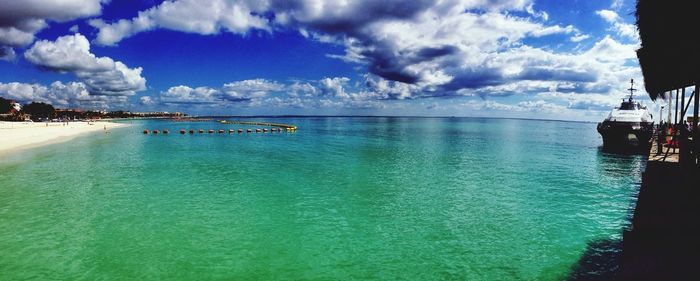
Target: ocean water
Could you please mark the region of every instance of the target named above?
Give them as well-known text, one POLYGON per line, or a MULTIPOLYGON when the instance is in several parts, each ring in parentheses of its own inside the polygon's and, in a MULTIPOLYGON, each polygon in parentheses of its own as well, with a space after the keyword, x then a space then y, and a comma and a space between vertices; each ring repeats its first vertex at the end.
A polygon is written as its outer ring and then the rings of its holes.
POLYGON ((0 279, 124 280, 128 279, 327 280, 373 279, 390 280, 557 280, 580 277, 590 278, 614 272, 623 229, 629 225, 644 166, 643 156, 609 154, 600 149, 602 142, 593 123, 475 118, 375 118, 312 117, 255 119, 299 125, 296 133, 178 135, 179 128, 246 128, 239 125, 224 125, 213 122, 177 123, 166 121, 132 121, 130 126, 0 158, 0 279), (142 135, 144 129, 169 128, 171 135, 142 135))

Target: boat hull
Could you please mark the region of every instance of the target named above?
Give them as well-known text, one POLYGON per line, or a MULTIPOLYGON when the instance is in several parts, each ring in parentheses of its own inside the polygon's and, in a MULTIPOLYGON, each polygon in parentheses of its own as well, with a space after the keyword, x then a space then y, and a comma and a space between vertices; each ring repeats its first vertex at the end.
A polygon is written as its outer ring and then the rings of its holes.
POLYGON ((639 150, 649 149, 653 135, 653 123, 627 122, 617 122, 605 121, 598 124, 597 129, 603 139, 603 147, 611 149, 641 149, 639 150))

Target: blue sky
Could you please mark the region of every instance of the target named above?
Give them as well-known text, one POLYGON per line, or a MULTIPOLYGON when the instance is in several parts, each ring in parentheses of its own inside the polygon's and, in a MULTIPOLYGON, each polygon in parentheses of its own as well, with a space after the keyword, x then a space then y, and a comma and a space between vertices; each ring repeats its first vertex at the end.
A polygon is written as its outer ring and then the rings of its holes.
MULTIPOLYGON (((320 0, 286 1, 182 0, 163 1, 91 0, 32 0, 22 1, 0 0, 0 96, 24 102, 45 101, 62 108, 84 108, 141 111, 183 111, 194 114, 259 115, 293 114, 346 115, 481 116, 584 120, 600 120, 624 95, 630 78, 638 81, 638 88, 643 89, 642 78, 634 52, 639 44, 633 18, 634 0, 572 1, 510 0, 380 1, 330 1, 320 0)), ((654 110, 659 106, 650 102, 642 89, 639 97, 654 110)))

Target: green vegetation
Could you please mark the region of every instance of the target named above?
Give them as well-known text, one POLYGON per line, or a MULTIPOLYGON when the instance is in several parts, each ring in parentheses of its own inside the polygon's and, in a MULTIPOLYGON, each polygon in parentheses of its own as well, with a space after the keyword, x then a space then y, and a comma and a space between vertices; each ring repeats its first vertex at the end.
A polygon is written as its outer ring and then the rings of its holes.
POLYGON ((10 100, 5 99, 1 97, 0 98, 0 114, 4 114, 9 113, 12 107, 10 100))
POLYGON ((39 119, 43 120, 48 119, 52 119, 55 114, 55 109, 52 105, 41 102, 33 102, 24 106, 22 109, 22 113, 29 114, 34 121, 39 119))

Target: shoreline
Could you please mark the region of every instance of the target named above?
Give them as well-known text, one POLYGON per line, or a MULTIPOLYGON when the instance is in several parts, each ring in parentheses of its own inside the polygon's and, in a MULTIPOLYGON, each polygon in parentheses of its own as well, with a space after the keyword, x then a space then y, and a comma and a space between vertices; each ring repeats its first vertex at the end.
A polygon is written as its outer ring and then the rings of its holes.
POLYGON ((0 155, 4 156, 25 150, 57 143, 65 142, 86 134, 91 132, 108 131, 115 128, 127 127, 129 124, 100 121, 92 122, 74 122, 64 123, 58 122, 54 123, 38 122, 6 122, 0 121, 0 155))

